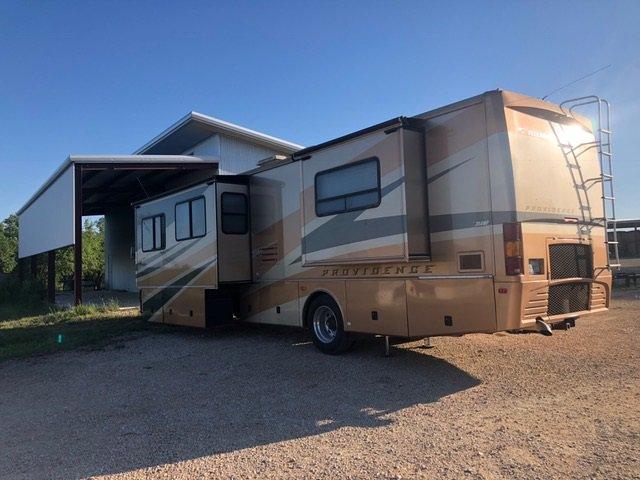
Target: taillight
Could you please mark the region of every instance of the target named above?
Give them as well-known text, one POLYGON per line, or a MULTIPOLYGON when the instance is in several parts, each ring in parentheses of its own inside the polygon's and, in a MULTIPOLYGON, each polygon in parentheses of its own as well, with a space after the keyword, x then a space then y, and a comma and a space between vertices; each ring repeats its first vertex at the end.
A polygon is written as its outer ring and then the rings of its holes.
POLYGON ((523 274, 522 237, 520 223, 503 223, 503 233, 505 257, 505 266, 507 275, 518 275, 523 274))

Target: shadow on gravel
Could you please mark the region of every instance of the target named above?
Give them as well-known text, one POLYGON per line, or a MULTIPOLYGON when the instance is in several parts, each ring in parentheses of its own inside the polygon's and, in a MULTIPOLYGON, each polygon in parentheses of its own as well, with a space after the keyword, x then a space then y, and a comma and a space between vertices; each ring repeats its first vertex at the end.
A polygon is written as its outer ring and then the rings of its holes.
POLYGON ((349 354, 335 357, 319 354, 300 331, 274 327, 246 327, 206 334, 183 331, 148 336, 103 351, 85 352, 19 362, 0 368, 0 384, 13 386, 0 390, 0 413, 4 425, 0 432, 0 477, 67 478, 122 472, 316 435, 344 427, 361 427, 374 429, 394 421, 387 415, 418 404, 427 404, 480 384, 478 380, 444 360, 430 356, 427 350, 393 349, 392 358, 382 358, 379 342, 367 341, 349 354))

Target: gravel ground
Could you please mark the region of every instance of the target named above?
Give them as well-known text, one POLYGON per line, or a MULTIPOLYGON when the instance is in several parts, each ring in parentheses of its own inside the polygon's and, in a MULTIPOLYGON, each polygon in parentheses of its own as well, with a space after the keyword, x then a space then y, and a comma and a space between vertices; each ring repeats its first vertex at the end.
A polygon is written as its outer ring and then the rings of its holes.
POLYGON ((576 329, 555 332, 550 339, 537 334, 497 334, 435 339, 433 349, 422 349, 419 342, 396 345, 391 358, 382 358, 379 342, 370 340, 346 356, 332 357, 319 354, 300 331, 269 327, 244 327, 214 334, 184 333, 153 333, 130 338, 102 350, 85 350, 0 363, 0 478, 71 478, 107 475, 116 478, 489 478, 640 478, 640 322, 640 295, 629 291, 615 300, 611 312, 579 320, 576 329))

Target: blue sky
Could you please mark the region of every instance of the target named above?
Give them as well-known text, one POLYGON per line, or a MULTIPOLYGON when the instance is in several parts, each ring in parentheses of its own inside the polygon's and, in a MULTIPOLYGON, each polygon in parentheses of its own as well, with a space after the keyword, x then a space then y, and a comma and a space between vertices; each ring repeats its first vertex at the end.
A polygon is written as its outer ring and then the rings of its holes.
POLYGON ((130 153, 192 109, 308 146, 396 116, 416 114, 499 86, 538 97, 609 63, 612 67, 551 97, 552 102, 595 92, 613 103, 615 167, 619 217, 640 217, 640 159, 634 144, 640 132, 640 1, 422 2, 193 2, 189 1, 17 2, 0 1, 0 219, 15 211, 70 153, 130 153))

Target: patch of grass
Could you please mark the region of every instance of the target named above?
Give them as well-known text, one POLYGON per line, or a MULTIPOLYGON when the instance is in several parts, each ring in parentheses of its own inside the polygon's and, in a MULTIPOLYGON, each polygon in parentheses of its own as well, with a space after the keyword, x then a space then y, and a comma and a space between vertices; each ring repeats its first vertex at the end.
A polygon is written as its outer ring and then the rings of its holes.
POLYGON ((45 314, 50 311, 50 307, 44 303, 30 304, 32 305, 26 304, 4 303, 0 303, 0 325, 4 322, 10 320, 14 320, 27 317, 45 314))
MULTIPOLYGON (((107 344, 116 337, 129 333, 149 329, 148 322, 137 310, 118 310, 117 303, 108 303, 100 306, 84 305, 68 308, 52 308, 47 312, 42 313, 34 312, 24 317, 9 316, 0 322, 0 361, 13 358, 67 350, 82 346, 107 344)), ((17 307, 8 313, 17 314, 17 307)))

